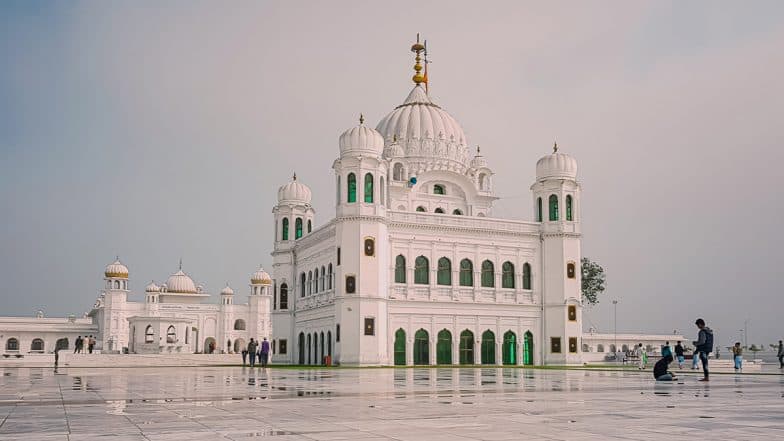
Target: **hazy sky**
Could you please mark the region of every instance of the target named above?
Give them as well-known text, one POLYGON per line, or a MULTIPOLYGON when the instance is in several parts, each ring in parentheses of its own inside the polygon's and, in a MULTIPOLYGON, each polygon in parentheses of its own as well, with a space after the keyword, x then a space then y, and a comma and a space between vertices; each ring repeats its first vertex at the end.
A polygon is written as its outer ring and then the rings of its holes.
POLYGON ((550 151, 553 140, 579 160, 583 197, 583 253, 606 267, 608 283, 600 305, 585 312, 585 325, 612 331, 612 298, 618 298, 618 331, 680 332, 695 335, 694 318, 704 316, 722 344, 737 339, 745 319, 750 319, 750 343, 768 343, 783 337, 784 293, 781 288, 782 196, 784 73, 784 2, 710 1, 678 2, 421 2, 67 2, 3 1, 0 10, 0 315, 32 315, 41 307, 48 316, 83 312, 92 305, 102 285, 102 269, 118 254, 129 267, 136 298, 150 280, 164 281, 183 257, 184 269, 215 294, 228 280, 245 300, 249 275, 261 263, 269 267, 276 191, 294 172, 313 189, 318 225, 334 216, 332 162, 338 154, 338 136, 363 113, 372 125, 404 100, 412 85, 412 55, 409 50, 417 31, 429 40, 431 95, 462 124, 471 145, 479 144, 496 174, 497 216, 532 220, 531 186, 537 159, 550 151))

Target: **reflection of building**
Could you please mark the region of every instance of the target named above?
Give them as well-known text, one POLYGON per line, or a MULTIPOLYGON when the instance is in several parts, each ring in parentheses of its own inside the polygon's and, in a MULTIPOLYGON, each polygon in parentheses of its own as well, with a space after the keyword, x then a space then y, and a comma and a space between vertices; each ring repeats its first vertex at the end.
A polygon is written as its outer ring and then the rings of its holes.
POLYGON ((341 364, 455 364, 459 363, 556 364, 581 362, 580 223, 580 194, 576 159, 555 149, 536 163, 536 180, 530 188, 535 221, 493 218, 493 173, 477 147, 473 156, 460 123, 433 101, 427 90, 420 61, 423 46, 416 43, 415 85, 406 99, 373 128, 360 124, 344 132, 339 138, 339 157, 334 161, 335 185, 336 217, 317 227, 309 188, 296 178, 281 188, 273 211, 276 225, 273 258, 274 295, 273 308, 275 362, 319 364, 327 354, 341 364))
POLYGON ((181 268, 159 286, 152 281, 145 289, 143 301, 129 301, 129 270, 118 259, 105 268, 104 289, 86 318, 69 320, 37 318, 0 318, 0 342, 6 354, 53 353, 56 344, 72 350, 77 337, 92 335, 97 339, 95 350, 107 353, 118 353, 127 349, 130 353, 168 353, 237 352, 245 348, 250 338, 269 338, 271 334, 270 305, 271 278, 262 268, 251 275, 249 303, 240 305, 234 304, 234 291, 227 285, 220 293, 220 304, 205 303, 211 298, 201 285, 197 285, 181 268))

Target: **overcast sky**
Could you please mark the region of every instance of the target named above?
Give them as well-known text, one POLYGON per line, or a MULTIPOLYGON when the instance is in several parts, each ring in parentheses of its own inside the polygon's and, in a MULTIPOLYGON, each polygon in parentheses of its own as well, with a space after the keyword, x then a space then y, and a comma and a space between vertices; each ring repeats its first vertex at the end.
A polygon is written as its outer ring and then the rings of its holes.
POLYGON ((479 144, 495 174, 496 216, 532 220, 531 186, 537 159, 550 151, 553 140, 578 159, 583 190, 583 254, 605 266, 608 282, 599 306, 586 311, 584 326, 613 331, 611 299, 618 299, 618 331, 681 332, 693 337, 695 317, 704 317, 722 344, 735 341, 748 318, 751 343, 769 343, 784 337, 784 293, 781 288, 782 196, 784 73, 784 1, 711 1, 677 2, 404 2, 68 2, 2 1, 0 11, 0 315, 32 315, 41 308, 49 316, 82 313, 92 305, 102 285, 102 270, 117 254, 129 267, 136 300, 149 280, 164 281, 183 258, 183 268, 215 294, 228 280, 244 300, 249 276, 261 263, 269 267, 276 191, 294 172, 313 189, 318 226, 334 216, 332 162, 338 154, 338 135, 355 124, 361 111, 372 125, 404 100, 412 85, 412 43, 418 31, 429 41, 431 96, 462 124, 471 145, 479 144))

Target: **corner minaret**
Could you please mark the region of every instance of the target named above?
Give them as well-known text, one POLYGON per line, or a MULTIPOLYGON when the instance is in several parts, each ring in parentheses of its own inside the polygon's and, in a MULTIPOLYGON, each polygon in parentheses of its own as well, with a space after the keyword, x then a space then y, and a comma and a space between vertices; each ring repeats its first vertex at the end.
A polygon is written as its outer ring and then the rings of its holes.
POLYGON ((542 248, 539 272, 541 276, 537 284, 541 287, 542 293, 544 346, 540 352, 544 364, 581 364, 581 314, 582 310, 581 291, 581 270, 580 185, 577 180, 577 162, 572 156, 558 151, 558 144, 554 143, 552 153, 541 158, 536 164, 536 181, 531 187, 533 195, 535 219, 540 225, 542 248))
POLYGON ((264 338, 271 339, 272 334, 271 313, 271 305, 272 295, 271 290, 272 284, 272 280, 269 274, 260 266, 258 270, 251 275, 250 280, 250 294, 248 299, 248 303, 250 311, 249 336, 260 341, 264 338))
MULTIPOLYGON (((129 272, 127 267, 117 257, 114 262, 106 266, 104 273, 105 289, 102 295, 104 300, 104 307, 105 311, 122 311, 125 307, 129 290, 129 272)), ((121 320, 112 320, 112 314, 104 314, 99 317, 104 323, 98 328, 103 331, 99 337, 102 350, 108 353, 115 352, 119 352, 121 348, 128 345, 128 325, 127 321, 121 320)))

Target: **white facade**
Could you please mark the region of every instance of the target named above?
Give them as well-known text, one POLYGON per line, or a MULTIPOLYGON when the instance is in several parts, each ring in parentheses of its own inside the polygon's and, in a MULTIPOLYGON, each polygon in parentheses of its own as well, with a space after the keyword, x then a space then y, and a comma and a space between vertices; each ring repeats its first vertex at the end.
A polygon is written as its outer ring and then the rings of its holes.
POLYGON ((577 161, 556 149, 536 163, 537 178, 531 187, 535 221, 493 218, 493 173, 478 149, 472 157, 464 132, 455 119, 431 100, 419 64, 420 44, 411 48, 417 54, 415 85, 406 99, 372 129, 363 123, 348 130, 339 138, 339 155, 332 167, 335 173, 335 193, 317 196, 334 198, 337 216, 315 229, 315 214, 311 204, 312 191, 295 177, 278 191, 278 204, 272 209, 276 225, 273 258, 274 299, 272 312, 274 361, 279 363, 320 364, 328 354, 336 363, 354 365, 431 364, 572 364, 581 362, 580 186, 577 180, 577 161))

